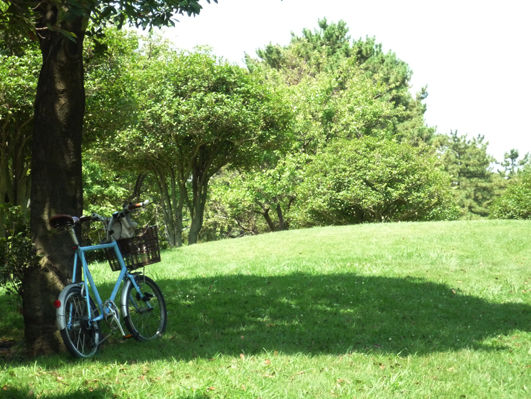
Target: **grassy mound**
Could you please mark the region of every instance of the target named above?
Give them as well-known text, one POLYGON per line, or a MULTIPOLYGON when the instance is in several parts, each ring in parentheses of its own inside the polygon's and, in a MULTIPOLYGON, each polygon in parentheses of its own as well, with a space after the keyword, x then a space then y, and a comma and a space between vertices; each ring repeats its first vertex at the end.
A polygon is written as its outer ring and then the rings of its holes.
MULTIPOLYGON (((0 360, 0 397, 85 397, 218 398, 453 397, 529 397, 529 349, 531 341, 531 303, 528 296, 531 273, 531 221, 464 221, 458 222, 379 224, 319 228, 284 232, 202 244, 164 252, 162 263, 146 267, 146 272, 160 284, 168 305, 169 322, 166 335, 160 340, 148 343, 115 340, 105 344, 93 360, 71 361, 66 354, 29 361, 0 360)), ((11 340, 22 328, 14 306, 0 321, 0 337, 11 340)), ((108 292, 116 275, 105 265, 94 267, 95 278, 108 292)), ((1 307, 8 309, 9 298, 0 294, 1 307)))

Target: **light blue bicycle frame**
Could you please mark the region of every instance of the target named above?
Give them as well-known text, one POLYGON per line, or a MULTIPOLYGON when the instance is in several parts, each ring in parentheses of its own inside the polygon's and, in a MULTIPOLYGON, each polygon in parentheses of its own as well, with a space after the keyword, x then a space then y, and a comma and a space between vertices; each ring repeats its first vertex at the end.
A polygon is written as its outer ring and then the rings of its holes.
POLYGON ((75 253, 73 268, 72 283, 76 283, 78 261, 81 259, 82 268, 85 299, 86 299, 89 323, 101 321, 109 311, 109 309, 105 309, 101 298, 89 269, 87 261, 85 256, 85 252, 108 249, 113 248, 117 258, 121 267, 120 273, 109 298, 113 303, 118 293, 121 284, 127 277, 131 282, 139 294, 141 291, 135 280, 134 275, 128 272, 122 255, 119 249, 117 242, 113 240, 113 241, 109 243, 87 246, 77 246, 75 253), (101 314, 94 318, 93 319, 92 310, 90 304, 90 295, 88 287, 89 282, 101 314))

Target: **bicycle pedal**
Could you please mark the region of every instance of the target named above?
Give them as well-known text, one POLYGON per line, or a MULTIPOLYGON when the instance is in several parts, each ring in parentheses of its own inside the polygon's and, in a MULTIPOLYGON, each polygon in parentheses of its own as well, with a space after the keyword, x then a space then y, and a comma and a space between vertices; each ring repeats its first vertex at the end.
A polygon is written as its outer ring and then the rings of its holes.
POLYGON ((126 334, 128 335, 124 335, 123 338, 125 340, 132 338, 133 338, 133 335, 131 334, 126 334))

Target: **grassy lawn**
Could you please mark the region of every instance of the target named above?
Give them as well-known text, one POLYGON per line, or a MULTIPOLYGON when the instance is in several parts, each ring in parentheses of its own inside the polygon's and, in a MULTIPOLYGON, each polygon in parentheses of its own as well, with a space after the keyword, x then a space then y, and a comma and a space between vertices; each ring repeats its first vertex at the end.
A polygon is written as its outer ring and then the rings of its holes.
MULTIPOLYGON (((146 273, 159 283, 167 300, 169 321, 166 335, 158 341, 146 343, 114 339, 104 344, 94 359, 82 361, 72 359, 67 354, 24 360, 5 352, 0 361, 0 398, 297 398, 531 398, 531 221, 477 221, 469 222, 375 224, 291 231, 195 245, 163 253, 163 262, 146 268, 146 273)), ((18 303, 0 292, 0 340, 18 340, 23 331, 18 303)), ((109 288, 115 276, 105 264, 97 267, 96 278, 109 288)))

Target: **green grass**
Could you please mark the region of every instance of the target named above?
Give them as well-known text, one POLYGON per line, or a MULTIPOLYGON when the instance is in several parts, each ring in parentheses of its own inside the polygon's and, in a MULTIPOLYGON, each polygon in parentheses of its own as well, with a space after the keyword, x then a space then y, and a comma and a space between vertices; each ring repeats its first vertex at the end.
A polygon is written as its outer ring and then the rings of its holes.
MULTIPOLYGON (((65 354, 25 360, 7 357, 0 361, 0 398, 304 398, 526 398, 531 396, 531 309, 530 297, 531 257, 531 221, 473 221, 467 222, 378 224, 298 230, 196 245, 163 253, 163 262, 145 269, 160 285, 167 299, 169 322, 166 335, 158 341, 146 343, 114 340, 104 345, 94 359, 83 361, 73 360, 65 354)), ((10 298, 0 295, 3 312, 0 324, 0 339, 17 339, 21 333, 20 313, 10 298)), ((97 278, 109 288, 114 275, 105 265, 98 267, 97 278)))

